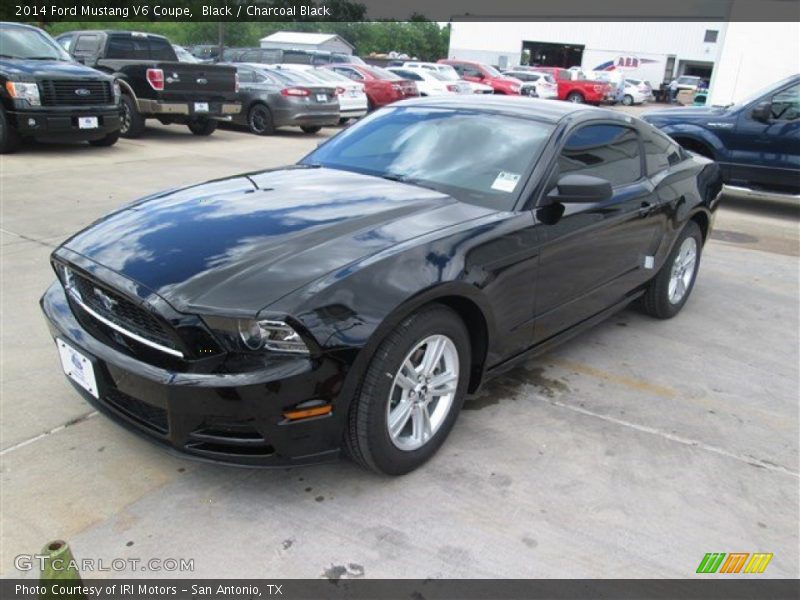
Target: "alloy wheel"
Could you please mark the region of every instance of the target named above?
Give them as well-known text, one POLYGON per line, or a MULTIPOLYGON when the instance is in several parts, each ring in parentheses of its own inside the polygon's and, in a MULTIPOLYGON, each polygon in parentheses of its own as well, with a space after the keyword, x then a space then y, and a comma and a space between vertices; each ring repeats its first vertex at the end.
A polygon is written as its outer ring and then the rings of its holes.
POLYGON ((391 441, 399 450, 412 451, 419 449, 431 440, 447 418, 454 400, 459 380, 459 356, 455 344, 449 337, 442 335, 432 335, 419 342, 407 355, 394 377, 386 413, 388 430, 391 441))
POLYGON ((697 259, 697 241, 692 237, 687 237, 681 245, 671 268, 671 273, 668 288, 668 298, 671 304, 679 304, 683 299, 689 288, 695 273, 695 267, 697 259))

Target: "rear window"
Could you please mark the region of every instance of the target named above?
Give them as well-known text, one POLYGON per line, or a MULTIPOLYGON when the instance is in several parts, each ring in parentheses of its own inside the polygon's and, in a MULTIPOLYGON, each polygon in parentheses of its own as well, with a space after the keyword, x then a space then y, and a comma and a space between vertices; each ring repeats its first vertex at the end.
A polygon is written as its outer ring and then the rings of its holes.
POLYGON ((150 58, 154 60, 163 61, 177 61, 177 55, 171 45, 166 39, 160 38, 149 38, 150 52, 150 58))
POLYGON ((146 60, 150 58, 149 45, 146 38, 141 37, 123 36, 111 36, 108 41, 106 52, 106 57, 113 59, 139 59, 146 60))
POLYGON ((396 74, 381 68, 377 67, 373 67, 361 67, 366 71, 371 74, 377 79, 384 80, 398 80, 402 78, 396 74))

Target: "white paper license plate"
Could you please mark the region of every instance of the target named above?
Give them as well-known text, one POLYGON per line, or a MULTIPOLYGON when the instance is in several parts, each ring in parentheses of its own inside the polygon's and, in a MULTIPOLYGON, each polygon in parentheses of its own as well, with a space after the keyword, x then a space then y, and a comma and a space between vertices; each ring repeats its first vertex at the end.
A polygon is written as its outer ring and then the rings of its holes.
POLYGON ((99 124, 98 123, 98 117, 90 116, 92 117, 78 117, 78 123, 79 129, 89 129, 98 128, 99 124))
POLYGON ((327 95, 325 94, 318 94, 317 93, 316 98, 318 102, 327 102, 327 95))
POLYGON ((56 340, 63 369, 65 374, 96 398, 99 398, 96 380, 92 362, 82 354, 60 339, 56 340))
POLYGON ((195 103, 194 104, 194 111, 197 112, 207 112, 209 111, 209 107, 208 103, 204 102, 197 102, 195 103))
POLYGON ((359 91, 357 90, 350 90, 349 95, 351 97, 356 97, 359 95, 359 91))

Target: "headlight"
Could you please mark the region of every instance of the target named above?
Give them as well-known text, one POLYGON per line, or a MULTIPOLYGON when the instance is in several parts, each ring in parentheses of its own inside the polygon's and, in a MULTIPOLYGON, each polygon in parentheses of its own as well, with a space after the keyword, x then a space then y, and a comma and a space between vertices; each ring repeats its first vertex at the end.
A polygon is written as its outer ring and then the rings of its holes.
POLYGON ((9 81, 6 84, 6 89, 9 95, 13 98, 27 101, 32 106, 41 106, 38 84, 32 83, 9 81))
POLYGON ((237 349, 249 352, 269 351, 308 355, 309 349, 298 332, 285 322, 276 320, 233 319, 209 316, 203 318, 210 328, 223 338, 231 349, 237 349))
POLYGON ((121 88, 118 82, 114 80, 113 87, 114 100, 116 104, 120 101, 121 95, 121 88))

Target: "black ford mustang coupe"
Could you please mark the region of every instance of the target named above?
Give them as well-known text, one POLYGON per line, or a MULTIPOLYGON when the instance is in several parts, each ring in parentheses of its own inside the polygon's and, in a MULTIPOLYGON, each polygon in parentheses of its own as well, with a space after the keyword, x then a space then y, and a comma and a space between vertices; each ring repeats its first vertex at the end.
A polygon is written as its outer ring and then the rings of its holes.
POLYGON ((452 428, 466 396, 494 374, 594 324, 635 300, 652 316, 668 319, 680 311, 690 295, 721 190, 720 171, 713 161, 689 153, 648 124, 625 114, 566 103, 493 96, 419 99, 393 104, 333 137, 294 166, 246 174, 153 195, 121 208, 64 242, 51 256, 58 278, 41 300, 65 370, 78 392, 101 411, 152 439, 196 458, 256 466, 306 464, 335 458, 343 448, 359 464, 386 474, 405 474, 436 453, 452 428))

